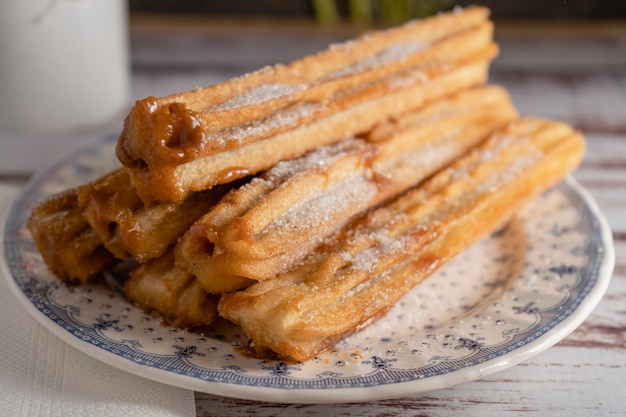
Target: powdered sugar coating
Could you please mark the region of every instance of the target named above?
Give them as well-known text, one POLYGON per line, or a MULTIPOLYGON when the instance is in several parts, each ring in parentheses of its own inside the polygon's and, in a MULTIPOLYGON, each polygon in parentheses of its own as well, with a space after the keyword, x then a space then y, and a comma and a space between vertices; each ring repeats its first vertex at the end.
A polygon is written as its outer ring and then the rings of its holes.
POLYGON ((335 186, 318 193, 292 207, 281 216, 273 221, 267 229, 267 233, 282 229, 294 229, 302 232, 314 229, 330 222, 340 214, 348 211, 351 207, 364 205, 364 203, 374 198, 377 191, 375 183, 369 180, 368 169, 364 168, 361 172, 352 174, 335 186))
POLYGON ((267 172, 267 180, 272 182, 273 185, 277 185, 289 178, 298 175, 303 175, 310 170, 327 167, 332 164, 338 159, 344 157, 346 153, 355 152, 361 152, 366 149, 367 145, 359 139, 350 138, 337 143, 317 148, 301 157, 296 159, 280 161, 272 168, 267 172))
MULTIPOLYGON (((358 60, 354 64, 328 74, 318 81, 314 80, 309 83, 291 84, 270 84, 260 85, 210 108, 209 111, 227 111, 236 110, 248 106, 259 105, 274 100, 292 96, 309 88, 316 83, 356 74, 381 67, 397 61, 402 62, 412 55, 430 47, 430 43, 417 41, 393 45, 384 49, 378 54, 358 60)), ((261 119, 213 133, 208 136, 222 145, 232 141, 239 142, 250 136, 261 136, 270 131, 298 123, 303 119, 313 115, 324 108, 324 102, 303 102, 279 111, 261 119)), ((391 89, 399 89, 420 82, 425 82, 428 78, 423 72, 413 71, 398 78, 392 76, 388 83, 391 89)))
POLYGON ((242 94, 235 96, 230 99, 225 101, 210 108, 209 111, 213 111, 232 110, 247 106, 258 105, 268 101, 289 96, 303 90, 308 86, 305 84, 290 85, 288 84, 265 84, 256 87, 242 94))
POLYGON ((405 236, 404 237, 396 238, 390 235, 387 230, 378 230, 374 233, 372 233, 367 236, 371 243, 368 248, 362 251, 352 254, 345 252, 340 253, 343 259, 350 264, 350 269, 359 271, 363 271, 371 273, 375 271, 380 261, 386 259, 387 257, 396 255, 405 251, 411 239, 405 236))
POLYGON ((378 54, 357 61, 352 65, 338 70, 328 75, 326 79, 333 79, 355 74, 384 66, 397 61, 401 62, 405 60, 411 55, 429 48, 430 44, 426 42, 409 42, 395 45, 384 49, 378 54))
POLYGON ((314 114, 322 109, 324 105, 317 103, 304 103, 270 115, 264 118, 260 119, 220 131, 209 135, 211 139, 223 145, 233 141, 240 142, 249 137, 262 136, 274 130, 288 126, 295 125, 301 120, 314 114))

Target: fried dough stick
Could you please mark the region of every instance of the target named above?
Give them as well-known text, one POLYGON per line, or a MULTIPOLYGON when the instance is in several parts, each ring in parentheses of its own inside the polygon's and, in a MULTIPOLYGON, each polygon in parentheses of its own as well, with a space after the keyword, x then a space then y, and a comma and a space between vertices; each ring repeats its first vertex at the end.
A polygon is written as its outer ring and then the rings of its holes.
POLYGON ((174 268, 174 259, 171 249, 160 257, 138 266, 130 273, 129 278, 124 285, 124 291, 128 298, 148 313, 156 312, 169 324, 178 328, 187 329, 210 324, 217 318, 217 304, 219 296, 207 293, 193 276, 182 269, 174 268))
POLYGON ((115 258, 104 246, 101 239, 82 216, 83 208, 78 201, 77 189, 69 189, 46 199, 35 206, 27 221, 27 225, 40 252, 44 261, 52 272, 66 283, 85 283, 108 266, 114 262, 115 258))
MULTIPOLYGON (((83 216, 104 242, 105 247, 119 259, 125 259, 132 256, 142 263, 158 257, 185 232, 194 221, 204 214, 222 198, 235 185, 229 184, 218 186, 212 189, 192 194, 182 202, 159 204, 147 207, 143 204, 130 180, 128 169, 120 169, 78 189, 79 202, 84 208, 83 216)), ((243 183, 240 179, 237 185, 243 183)))
POLYGON ((127 117, 116 150, 119 160, 130 169, 132 181, 144 203, 180 201, 190 193, 268 169, 279 161, 295 157, 313 149, 366 131, 389 117, 437 98, 483 83, 486 79, 489 62, 498 52, 492 38, 493 28, 486 8, 472 7, 464 10, 406 24, 397 28, 372 33, 286 65, 277 65, 213 86, 157 99, 153 97, 138 101, 127 117))
POLYGON ((310 260, 294 271, 253 285, 246 290, 223 296, 217 308, 222 316, 240 325, 259 351, 271 350, 283 358, 300 361, 307 360, 382 316, 407 292, 464 249, 503 224, 521 205, 559 181, 579 164, 584 152, 584 138, 565 124, 533 118, 526 118, 493 135, 483 146, 392 203, 370 213, 366 218, 344 232, 334 244, 317 251, 310 260))
POLYGON ((130 182, 127 170, 123 168, 111 172, 94 181, 47 198, 35 206, 28 220, 27 225, 44 260, 51 270, 65 282, 84 283, 90 280, 117 259, 133 257, 142 262, 159 256, 187 230, 190 225, 213 206, 234 184, 222 185, 206 191, 192 194, 189 198, 180 203, 162 204, 149 207, 144 206, 130 182))
POLYGON ((464 92, 415 112, 410 112, 369 132, 368 142, 354 139, 320 148, 301 158, 280 163, 263 176, 232 192, 192 226, 178 242, 175 253, 177 265, 193 273, 207 290, 214 293, 231 292, 291 269, 328 236, 337 231, 358 214, 398 194, 415 185, 483 140, 494 130, 515 119, 517 114, 505 90, 496 86, 487 86, 464 92))

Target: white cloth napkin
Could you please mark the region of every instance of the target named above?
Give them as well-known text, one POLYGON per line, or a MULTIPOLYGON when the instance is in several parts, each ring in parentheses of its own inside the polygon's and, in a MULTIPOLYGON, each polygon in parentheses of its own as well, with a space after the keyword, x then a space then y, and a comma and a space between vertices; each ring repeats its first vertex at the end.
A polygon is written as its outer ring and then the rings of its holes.
MULTIPOLYGON (((38 324, 14 298, 4 273, 0 270, 0 416, 15 417, 71 417, 75 416, 132 417, 136 416, 183 417, 195 416, 194 392, 151 381, 119 370, 96 360, 71 347, 38 324)), ((0 185, 0 219, 4 220, 6 211, 17 194, 17 188, 0 185)))

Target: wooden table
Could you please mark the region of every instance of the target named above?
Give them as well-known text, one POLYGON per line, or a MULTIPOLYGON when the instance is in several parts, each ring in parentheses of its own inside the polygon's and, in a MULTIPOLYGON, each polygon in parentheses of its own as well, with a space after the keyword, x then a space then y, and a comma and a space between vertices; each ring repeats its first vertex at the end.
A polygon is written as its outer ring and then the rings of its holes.
MULTIPOLYGON (((584 131, 588 139, 588 153, 583 165, 574 175, 594 196, 610 223, 616 246, 616 268, 606 296, 583 325, 554 347, 517 366, 478 381, 425 394, 369 403, 330 405, 285 405, 243 401, 196 393, 197 416, 273 416, 277 415, 338 416, 397 416, 520 415, 601 416, 626 415, 626 215, 626 24, 602 24, 573 28, 566 25, 498 24, 497 38, 503 50, 492 71, 492 80, 508 87, 521 113, 561 119, 584 131)), ((277 62, 285 62, 322 48, 329 43, 348 38, 355 33, 355 28, 322 28, 309 24, 262 22, 179 20, 159 20, 143 18, 132 20, 132 99, 166 94, 214 83, 277 62)), ((34 154, 28 151, 27 141, 10 141, 5 148, 13 152, 12 158, 1 157, 0 182, 23 184, 44 161, 49 162, 62 152, 57 144, 34 154)), ((84 131, 65 139, 66 146, 72 146, 89 135, 84 131)), ((121 117, 106 128, 119 129, 121 117)))

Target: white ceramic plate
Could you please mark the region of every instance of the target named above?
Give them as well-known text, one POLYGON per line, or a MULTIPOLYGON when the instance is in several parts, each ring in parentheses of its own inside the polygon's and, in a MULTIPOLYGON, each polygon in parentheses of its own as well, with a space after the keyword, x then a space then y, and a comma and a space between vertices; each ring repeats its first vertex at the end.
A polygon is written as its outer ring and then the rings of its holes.
POLYGON ((159 319, 145 314, 130 304, 117 292, 101 284, 71 288, 62 284, 46 269, 24 224, 32 205, 42 197, 99 176, 117 165, 113 152, 114 138, 107 138, 83 149, 39 175, 16 201, 4 224, 3 241, 4 264, 10 283, 22 303, 41 324, 71 345, 101 361, 144 377, 188 389, 237 398, 294 403, 322 403, 372 400, 439 389, 479 378, 514 365, 555 344, 581 324, 600 300, 608 285, 614 262, 611 234, 604 219, 587 193, 570 179, 526 206, 504 229, 475 245, 410 293, 383 319, 305 364, 253 359, 239 354, 236 347, 246 343, 246 339, 237 328, 222 325, 210 337, 161 326, 159 319))

